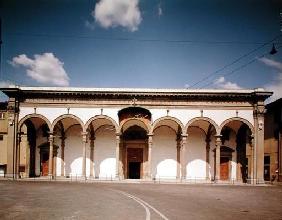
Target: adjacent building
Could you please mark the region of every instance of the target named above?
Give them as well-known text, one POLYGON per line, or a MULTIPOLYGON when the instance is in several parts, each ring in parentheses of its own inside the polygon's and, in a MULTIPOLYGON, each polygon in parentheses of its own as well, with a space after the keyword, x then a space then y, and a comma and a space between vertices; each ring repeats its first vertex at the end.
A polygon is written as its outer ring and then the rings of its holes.
POLYGON ((282 135, 282 99, 279 99, 267 105, 266 104, 265 125, 265 146, 264 169, 264 179, 267 181, 282 181, 282 146, 281 141, 282 135))
POLYGON ((264 100, 273 94, 262 89, 246 90, 200 90, 178 89, 74 88, 40 87, 10 87, 1 89, 9 98, 6 116, 7 152, 6 173, 16 178, 23 177, 49 176, 67 178, 75 176, 92 179, 144 179, 148 180, 159 179, 186 181, 227 181, 255 183, 263 183, 265 174, 264 159, 264 115, 265 109, 264 100))
POLYGON ((0 177, 4 177, 7 167, 7 133, 8 129, 7 110, 7 102, 3 102, 1 103, 0 104, 0 177))

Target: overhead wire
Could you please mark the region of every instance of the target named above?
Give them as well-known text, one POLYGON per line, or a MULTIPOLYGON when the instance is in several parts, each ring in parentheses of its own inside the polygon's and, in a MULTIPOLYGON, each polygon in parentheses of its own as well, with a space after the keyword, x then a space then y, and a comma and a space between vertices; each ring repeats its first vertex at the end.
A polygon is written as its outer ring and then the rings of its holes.
POLYGON ((8 32, 7 35, 12 36, 24 36, 37 37, 58 38, 67 38, 88 39, 104 40, 117 41, 124 41, 155 42, 176 43, 188 43, 209 44, 233 44, 250 45, 252 44, 263 45, 266 43, 264 42, 242 41, 212 41, 198 40, 180 39, 176 40, 162 39, 157 39, 141 38, 137 38, 117 37, 94 36, 88 35, 72 35, 50 34, 42 33, 44 34, 37 33, 33 33, 13 32, 8 32))
POLYGON ((282 36, 282 34, 280 34, 271 39, 270 41, 266 42, 260 46, 248 52, 237 58, 231 62, 227 64, 213 72, 207 75, 203 78, 192 85, 188 88, 193 88, 195 86, 208 79, 214 75, 218 74, 219 73, 223 70, 229 67, 243 59, 248 56, 261 49, 267 45, 271 43, 276 40, 282 36))
MULTIPOLYGON (((257 57, 242 65, 238 67, 227 73, 220 75, 224 77, 232 75, 242 69, 248 66, 253 63, 269 54, 269 52, 268 52, 266 53, 265 53, 257 57)), ((211 82, 210 82, 199 88, 200 89, 205 88, 210 85, 214 83, 212 80, 211 82)), ((282 48, 282 46, 281 46, 276 49, 282 48)))

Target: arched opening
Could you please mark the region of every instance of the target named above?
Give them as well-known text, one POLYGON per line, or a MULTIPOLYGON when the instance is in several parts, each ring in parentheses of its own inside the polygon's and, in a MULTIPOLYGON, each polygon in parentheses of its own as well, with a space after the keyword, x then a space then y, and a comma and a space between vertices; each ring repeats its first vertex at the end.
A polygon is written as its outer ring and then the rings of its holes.
POLYGON ((124 177, 130 179, 140 179, 145 178, 147 174, 148 152, 148 140, 147 133, 148 131, 143 128, 140 123, 136 123, 133 125, 129 126, 126 124, 123 126, 127 129, 122 132, 121 139, 121 144, 120 155, 123 166, 124 177))
POLYGON ((30 115, 20 121, 19 126, 19 140, 18 147, 16 151, 17 159, 16 173, 17 173, 22 177, 30 177, 43 176, 48 175, 48 170, 49 152, 44 163, 42 164, 39 146, 43 143, 48 142, 49 132, 50 131, 49 127, 49 123, 42 117, 34 115, 30 115), (43 164, 46 168, 43 173, 43 164))
POLYGON ((133 125, 123 132, 122 136, 123 146, 122 151, 125 177, 131 179, 141 179, 145 177, 146 169, 146 164, 148 160, 148 152, 147 135, 147 131, 143 128, 137 125, 133 125))
POLYGON ((180 149, 181 135, 183 132, 183 126, 181 122, 177 119, 172 117, 167 116, 159 119, 155 121, 152 127, 151 133, 153 133, 153 140, 152 155, 155 155, 152 158, 152 177, 159 179, 173 179, 180 178, 180 149))
POLYGON ((59 146, 57 150, 57 154, 54 156, 53 167, 54 172, 52 173, 56 176, 64 176, 68 177, 75 176, 82 176, 83 174, 82 165, 83 167, 83 141, 82 137, 83 127, 81 120, 71 116, 63 115, 54 120, 52 127, 53 127, 54 143, 54 147, 55 145, 59 146))
POLYGON ((148 159, 148 138, 147 136, 150 130, 151 114, 149 110, 139 107, 130 107, 123 109, 118 112, 120 126, 119 127, 118 132, 121 136, 120 143, 119 159, 121 163, 121 174, 124 178, 137 179, 147 178, 149 174, 148 159))
POLYGON ((251 145, 250 138, 252 134, 252 127, 250 128, 248 124, 243 121, 234 119, 229 121, 225 123, 221 126, 221 139, 222 143, 220 154, 220 180, 228 180, 234 180, 245 183, 251 178, 252 154, 252 150, 251 145), (222 149, 226 149, 229 148, 229 152, 223 151, 222 149))
POLYGON ((86 165, 86 172, 90 177, 102 179, 111 179, 115 177, 116 171, 116 134, 118 126, 114 120, 106 116, 99 115, 101 116, 96 116, 90 119, 86 124, 86 131, 87 129, 89 139, 88 144, 90 150, 87 156, 86 165))
POLYGON ((203 180, 213 180, 215 173, 215 169, 213 165, 214 163, 214 156, 212 153, 215 148, 215 136, 217 132, 218 127, 216 123, 210 119, 206 118, 195 118, 188 122, 188 124, 186 125, 188 137, 187 142, 188 147, 186 151, 185 157, 186 159, 185 163, 186 173, 186 178, 188 179, 200 181, 203 180))
MULTIPOLYGON (((41 176, 48 176, 49 168, 49 160, 50 146, 49 142, 46 142, 38 146, 39 150, 40 160, 40 172, 41 176)), ((53 165, 52 163, 53 170, 56 170, 56 166, 55 159, 57 156, 57 152, 59 147, 56 145, 54 145, 53 149, 53 165)))

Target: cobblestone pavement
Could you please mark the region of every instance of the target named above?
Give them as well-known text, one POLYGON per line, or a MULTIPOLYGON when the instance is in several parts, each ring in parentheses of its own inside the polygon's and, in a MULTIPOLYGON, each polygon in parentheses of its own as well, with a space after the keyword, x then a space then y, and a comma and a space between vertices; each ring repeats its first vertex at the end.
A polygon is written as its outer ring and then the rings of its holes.
POLYGON ((0 181, 0 219, 114 219, 137 219, 135 220, 144 219, 181 219, 185 220, 194 219, 277 219, 282 220, 282 186, 245 186, 201 185, 159 184, 90 183, 45 182, 30 182, 0 181))

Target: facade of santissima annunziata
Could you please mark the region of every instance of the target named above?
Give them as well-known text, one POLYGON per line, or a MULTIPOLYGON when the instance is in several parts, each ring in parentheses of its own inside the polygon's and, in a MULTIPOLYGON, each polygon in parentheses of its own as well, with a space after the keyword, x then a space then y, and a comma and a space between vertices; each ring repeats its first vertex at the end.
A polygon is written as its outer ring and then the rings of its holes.
POLYGON ((265 107, 264 100, 273 94, 262 89, 244 90, 205 90, 171 89, 79 88, 63 87, 19 87, 15 86, 1 89, 9 98, 7 109, 7 164, 6 175, 12 175, 17 178, 41 177, 47 176, 55 178, 81 178, 103 180, 120 180, 127 179, 189 181, 206 182, 219 182, 230 181, 248 183, 264 183, 264 113, 265 107))

